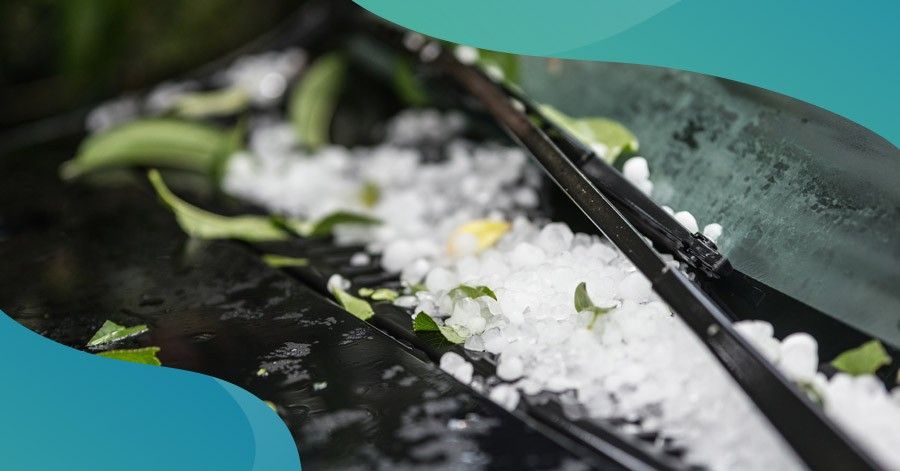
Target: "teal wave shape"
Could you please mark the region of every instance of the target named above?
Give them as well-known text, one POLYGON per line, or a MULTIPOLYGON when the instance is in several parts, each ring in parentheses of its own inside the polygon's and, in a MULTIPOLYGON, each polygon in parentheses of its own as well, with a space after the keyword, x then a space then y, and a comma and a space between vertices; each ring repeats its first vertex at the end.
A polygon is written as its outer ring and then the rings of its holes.
POLYGON ((0 377, 5 378, 0 394, 0 409, 5 433, 0 448, 5 469, 66 470, 182 470, 210 469, 223 470, 300 470, 298 450, 286 426, 269 407, 248 392, 229 383, 200 374, 170 368, 136 364, 96 356, 61 345, 32 332, 0 311, 0 377))
MULTIPOLYGON (((900 64, 896 53, 900 40, 900 30, 895 24, 900 16, 900 2, 796 1, 759 0, 751 2, 731 2, 715 0, 560 0, 552 2, 532 0, 434 0, 426 2, 400 2, 385 0, 356 0, 359 5, 396 24, 441 39, 483 48, 519 54, 570 59, 621 62, 673 68, 726 78, 770 90, 819 106, 865 126, 896 145, 900 140, 900 120, 895 109, 900 102, 900 64)), ((602 81, 584 86, 602 86, 602 81)))

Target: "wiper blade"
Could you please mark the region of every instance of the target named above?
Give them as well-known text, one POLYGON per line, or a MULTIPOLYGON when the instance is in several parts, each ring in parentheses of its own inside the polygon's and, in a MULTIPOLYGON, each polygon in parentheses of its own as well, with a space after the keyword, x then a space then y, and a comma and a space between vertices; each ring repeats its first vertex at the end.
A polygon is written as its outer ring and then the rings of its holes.
MULTIPOLYGON (((713 300, 679 270, 673 268, 652 248, 613 202, 557 144, 544 132, 533 124, 527 115, 516 109, 507 93, 476 68, 463 65, 443 51, 436 61, 481 103, 512 138, 528 149, 551 178, 588 218, 651 282, 655 291, 698 336, 805 463, 812 469, 880 469, 876 462, 824 415, 823 411, 767 361, 732 327, 730 318, 713 300)), ((728 267, 714 254, 706 253, 711 257, 694 260, 699 266, 707 262, 713 275, 722 276, 714 267, 728 267)), ((689 239, 675 237, 676 242, 691 248, 689 239)), ((699 255, 712 246, 701 244, 699 255)), ((639 224, 651 224, 645 220, 639 224)))
POLYGON ((576 139, 570 134, 546 119, 533 102, 513 87, 503 86, 504 91, 524 105, 529 114, 540 118, 540 127, 548 137, 571 162, 615 205, 640 232, 647 237, 663 252, 670 253, 682 262, 712 278, 718 278, 731 272, 732 266, 725 256, 720 253, 715 243, 701 233, 692 233, 626 179, 623 175, 597 155, 593 150, 576 139))

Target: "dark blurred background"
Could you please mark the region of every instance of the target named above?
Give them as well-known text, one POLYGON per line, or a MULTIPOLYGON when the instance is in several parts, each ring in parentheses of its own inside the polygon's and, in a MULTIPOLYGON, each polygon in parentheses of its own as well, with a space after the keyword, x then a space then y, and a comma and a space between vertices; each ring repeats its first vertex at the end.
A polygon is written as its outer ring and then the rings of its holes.
POLYGON ((189 1, 111 0, 4 0, 0 5, 0 81, 0 128, 6 128, 88 105, 128 90, 138 90, 170 77, 176 77, 232 51, 270 30, 295 11, 300 2, 295 0, 193 0, 189 1))

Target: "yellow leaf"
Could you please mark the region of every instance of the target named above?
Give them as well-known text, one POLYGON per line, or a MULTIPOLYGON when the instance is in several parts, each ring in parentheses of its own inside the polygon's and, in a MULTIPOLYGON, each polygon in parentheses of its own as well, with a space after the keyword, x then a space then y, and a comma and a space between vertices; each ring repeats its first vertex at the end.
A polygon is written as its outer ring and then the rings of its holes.
POLYGON ((483 219, 469 222, 456 229, 451 235, 448 240, 448 253, 452 255, 462 255, 472 250, 467 246, 471 243, 465 240, 473 236, 475 243, 473 248, 475 252, 480 252, 492 246, 511 228, 508 222, 500 220, 483 219))

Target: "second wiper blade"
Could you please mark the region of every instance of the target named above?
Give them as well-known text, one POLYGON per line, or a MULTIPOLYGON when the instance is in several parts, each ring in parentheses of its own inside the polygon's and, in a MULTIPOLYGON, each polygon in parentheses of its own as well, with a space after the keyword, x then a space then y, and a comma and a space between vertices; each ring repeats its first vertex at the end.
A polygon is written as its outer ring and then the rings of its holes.
POLYGON ((585 215, 651 282, 656 292, 704 343, 806 464, 812 469, 879 469, 878 465, 825 416, 823 412, 768 362, 733 328, 727 314, 680 271, 668 265, 609 199, 553 141, 512 104, 510 96, 477 69, 463 65, 443 52, 437 59, 438 63, 472 95, 478 99, 515 140, 528 149, 554 181, 585 215))

